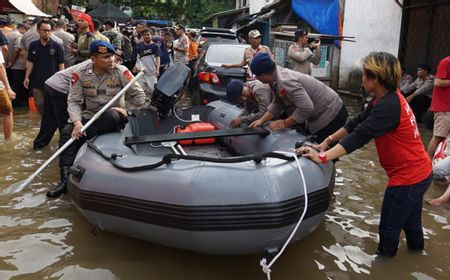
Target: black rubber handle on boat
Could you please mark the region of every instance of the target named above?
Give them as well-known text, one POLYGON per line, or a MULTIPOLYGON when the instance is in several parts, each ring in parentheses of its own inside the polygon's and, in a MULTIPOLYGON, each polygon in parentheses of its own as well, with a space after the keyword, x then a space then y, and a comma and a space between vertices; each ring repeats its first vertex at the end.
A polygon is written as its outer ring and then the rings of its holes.
POLYGON ((176 154, 168 154, 163 157, 163 161, 166 159, 182 159, 189 160, 202 161, 218 163, 235 163, 248 161, 252 160, 259 164, 263 159, 268 158, 276 158, 289 161, 295 160, 295 158, 290 156, 286 156, 286 155, 274 152, 267 152, 264 153, 249 155, 232 157, 216 158, 205 157, 188 155, 176 154))
POLYGON ((116 153, 115 156, 110 156, 106 155, 99 149, 90 141, 87 142, 89 148, 90 148, 105 159, 109 161, 116 168, 120 170, 127 171, 141 171, 146 170, 155 169, 163 165, 167 165, 171 163, 173 159, 180 159, 200 161, 219 163, 235 163, 248 161, 252 160, 259 164, 263 159, 268 158, 276 158, 288 161, 292 161, 296 158, 283 154, 274 152, 268 152, 251 155, 239 156, 234 157, 216 158, 205 157, 189 155, 166 154, 161 161, 151 164, 139 166, 131 167, 126 167, 119 164, 116 160, 118 156, 116 153))

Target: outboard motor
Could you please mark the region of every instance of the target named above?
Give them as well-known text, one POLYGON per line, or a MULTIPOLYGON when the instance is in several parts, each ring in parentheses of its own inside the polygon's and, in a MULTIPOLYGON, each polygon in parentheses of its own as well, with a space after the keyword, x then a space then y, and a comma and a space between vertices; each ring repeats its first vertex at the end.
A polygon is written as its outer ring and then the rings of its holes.
POLYGON ((152 96, 152 104, 156 107, 159 117, 164 118, 169 114, 171 108, 173 108, 175 104, 179 99, 188 86, 190 81, 190 76, 191 69, 187 66, 183 64, 179 63, 175 63, 174 65, 167 69, 161 77, 156 85, 154 92, 152 96))

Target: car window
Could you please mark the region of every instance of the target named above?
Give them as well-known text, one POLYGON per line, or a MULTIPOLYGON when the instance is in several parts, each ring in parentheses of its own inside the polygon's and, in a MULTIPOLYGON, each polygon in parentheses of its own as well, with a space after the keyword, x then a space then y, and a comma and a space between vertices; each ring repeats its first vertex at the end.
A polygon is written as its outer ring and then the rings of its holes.
POLYGON ((204 34, 200 34, 198 41, 202 44, 206 42, 210 42, 210 43, 214 42, 215 43, 219 42, 226 43, 238 43, 238 39, 237 39, 236 35, 232 34, 224 34, 210 33, 206 33, 204 34))
POLYGON ((203 41, 214 42, 237 42, 237 39, 235 37, 219 36, 216 36, 212 37, 201 37, 204 38, 203 41))
POLYGON ((229 63, 233 64, 242 62, 244 55, 244 50, 249 45, 211 45, 208 49, 205 59, 207 63, 212 64, 221 64, 225 63, 229 64, 229 63))
POLYGON ((225 34, 209 33, 211 34, 205 33, 207 34, 201 34, 201 37, 209 39, 212 38, 222 38, 235 39, 237 38, 236 35, 230 34, 225 34))

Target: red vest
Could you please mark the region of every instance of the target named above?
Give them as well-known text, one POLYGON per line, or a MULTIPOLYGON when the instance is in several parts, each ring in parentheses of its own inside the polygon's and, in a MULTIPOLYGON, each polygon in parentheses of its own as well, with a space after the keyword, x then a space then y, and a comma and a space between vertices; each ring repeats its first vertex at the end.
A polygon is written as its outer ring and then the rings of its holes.
POLYGON ((396 129, 385 134, 375 139, 375 142, 381 166, 385 169, 389 178, 388 183, 388 187, 410 185, 418 183, 427 178, 432 173, 432 165, 424 146, 421 140, 415 117, 409 105, 401 93, 397 91, 397 95, 400 102, 401 111, 399 124, 396 129))

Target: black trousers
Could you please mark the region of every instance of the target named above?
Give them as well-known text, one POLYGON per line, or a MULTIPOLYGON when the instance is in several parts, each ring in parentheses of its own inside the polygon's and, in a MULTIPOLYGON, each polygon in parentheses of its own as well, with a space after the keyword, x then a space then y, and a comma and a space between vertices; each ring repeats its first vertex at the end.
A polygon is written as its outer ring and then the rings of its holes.
POLYGON ((67 110, 67 94, 57 91, 50 87, 46 85, 44 87, 44 111, 41 117, 41 121, 39 133, 34 141, 34 147, 42 147, 48 145, 52 138, 56 130, 59 129, 60 133, 68 121, 69 117, 67 110))
POLYGON ((348 117, 348 112, 344 104, 342 107, 340 111, 336 117, 326 126, 320 130, 315 133, 317 143, 320 143, 327 138, 327 137, 335 132, 339 129, 345 124, 348 117))
MULTIPOLYGON (((110 132, 119 131, 124 128, 128 121, 126 117, 117 111, 113 109, 109 109, 100 116, 86 131, 85 131, 87 135, 75 141, 60 154, 59 161, 59 166, 71 166, 73 163, 76 156, 77 152, 82 145, 88 140, 98 135, 104 134, 110 132)), ((64 145, 71 137, 73 129, 73 124, 68 122, 64 127, 61 133, 59 143, 60 147, 64 145)), ((90 120, 82 118, 82 123, 85 124, 90 120)))
POLYGON ((424 95, 419 95, 415 97, 410 101, 410 106, 415 116, 417 123, 422 122, 422 118, 423 114, 427 111, 431 104, 431 100, 428 96, 424 95))
POLYGON ((13 106, 25 106, 27 105, 28 97, 28 90, 23 86, 23 82, 25 77, 25 70, 11 69, 7 69, 7 74, 10 85, 12 89, 16 94, 16 98, 12 101, 13 106))

